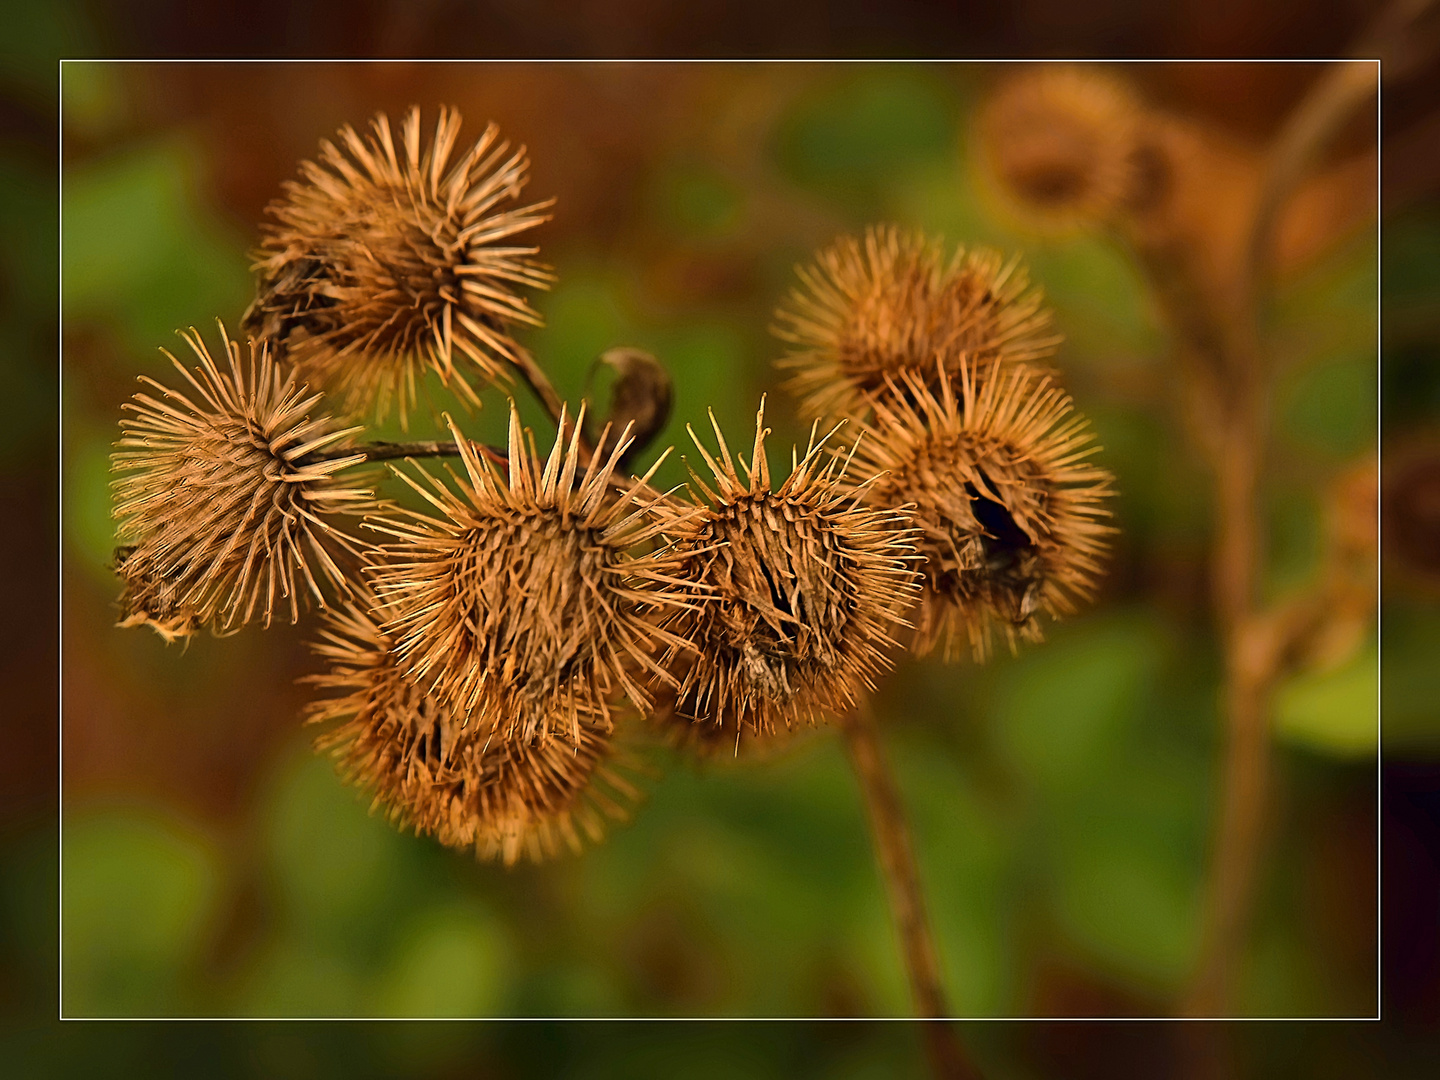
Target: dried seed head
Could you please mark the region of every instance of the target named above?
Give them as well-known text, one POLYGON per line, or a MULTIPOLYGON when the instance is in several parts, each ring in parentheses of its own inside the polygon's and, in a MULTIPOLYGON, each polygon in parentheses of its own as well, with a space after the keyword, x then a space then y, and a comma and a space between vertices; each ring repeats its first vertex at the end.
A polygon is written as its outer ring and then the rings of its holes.
POLYGON ((993 629, 1003 633, 1013 651, 1018 638, 1040 640, 1039 613, 1055 616, 1073 611, 1075 600, 1091 594, 1110 528, 1099 521, 1109 514, 1102 501, 1111 494, 1111 474, 1085 460, 1095 451, 1084 419, 1073 413, 1071 400, 1045 378, 1016 367, 978 385, 968 367, 962 370, 958 399, 948 378, 942 375, 939 397, 913 375, 877 411, 854 455, 859 474, 881 474, 861 495, 878 508, 912 504, 924 566, 925 587, 916 617, 915 649, 922 654, 939 648, 951 660, 967 640, 977 660, 986 658, 993 629))
POLYGON ((1096 70, 1049 66, 1019 74, 999 88, 982 110, 978 123, 978 144, 984 169, 999 185, 1005 197, 1040 225, 1055 227, 1094 221, 1110 221, 1133 201, 1144 198, 1147 181, 1142 109, 1127 85, 1096 70))
POLYGON ((1050 315, 1017 259, 1005 261, 993 250, 958 251, 946 262, 940 241, 889 227, 871 227, 862 241, 846 236, 819 254, 814 265, 797 271, 804 288, 795 288, 777 313, 776 335, 796 347, 778 366, 796 370, 785 386, 799 397, 801 410, 808 418, 865 416, 872 396, 886 393, 892 379, 898 384, 907 371, 933 380, 938 356, 952 377, 966 361, 978 369, 1004 361, 1033 362, 1053 354, 1060 339, 1049 331, 1050 315))
POLYGON ((611 734, 591 724, 582 725, 575 746, 552 740, 539 744, 513 744, 496 739, 437 702, 406 678, 374 611, 373 597, 328 612, 316 651, 329 662, 328 672, 305 680, 333 693, 307 707, 307 722, 334 724, 317 742, 318 748, 332 751, 346 780, 369 791, 391 819, 452 847, 474 848, 479 856, 512 864, 523 854, 536 861, 556 855, 563 847, 579 852, 583 838, 598 843, 608 821, 625 820, 628 806, 638 799, 611 734))
POLYGON ((541 319, 515 287, 547 288, 554 276, 532 257, 539 249, 515 245, 514 237, 548 219, 547 202, 503 210, 527 182, 528 161, 523 148, 512 153, 492 123, 471 149, 451 165, 461 122, 458 112, 442 108, 433 141, 422 150, 419 108, 407 114, 398 147, 385 114, 377 115, 365 140, 347 125, 339 132, 340 146, 322 140, 320 160, 301 164, 304 181, 286 183, 286 197, 267 208, 276 221, 266 226, 256 261, 260 289, 244 323, 249 331, 272 340, 304 378, 343 392, 350 413, 374 412, 382 421, 394 399, 404 424, 425 371, 432 371, 473 405, 479 398, 456 362, 457 351, 484 383, 499 378, 519 347, 509 333, 515 323, 538 325, 541 319))
POLYGON ((850 707, 889 663, 886 651, 916 588, 910 532, 901 511, 857 506, 854 489, 842 489, 843 466, 812 439, 804 458, 794 462, 790 476, 773 491, 765 451, 762 401, 750 463, 741 462, 743 481, 712 415, 720 459, 710 456, 692 430, 690 434, 713 476, 714 489, 691 473, 709 501, 694 539, 680 547, 684 560, 680 576, 704 587, 708 598, 698 611, 682 612, 673 622, 694 652, 679 658, 683 668, 676 712, 696 722, 762 733, 850 707))
POLYGON ((613 694, 623 693, 643 712, 650 702, 634 676, 652 677, 661 671, 652 656, 671 639, 654 625, 655 609, 688 602, 686 589, 672 580, 676 557, 665 549, 637 555, 630 551, 676 529, 683 532, 694 509, 677 507, 663 496, 637 497, 641 482, 622 497, 607 489, 612 468, 628 443, 622 439, 609 459, 580 464, 579 425, 563 421, 548 459, 541 462, 512 405, 509 433, 508 480, 451 424, 466 470, 463 478, 446 469, 459 494, 417 466, 420 481, 398 474, 441 513, 439 519, 408 512, 408 520, 382 521, 374 526, 397 538, 369 569, 406 675, 446 706, 503 740, 528 742, 560 733, 578 747, 587 724, 609 728, 613 694))
POLYGON ((656 695, 656 705, 645 719, 647 728, 666 745, 680 753, 705 762, 732 760, 751 762, 766 759, 797 743, 803 729, 779 727, 763 732, 737 723, 734 713, 719 716, 717 721, 700 721, 679 712, 677 694, 673 688, 667 687, 656 695))
POLYGON ((345 484, 334 474, 365 459, 362 453, 319 462, 306 456, 344 441, 356 430, 339 430, 327 416, 311 414, 320 397, 282 374, 264 347, 252 342, 245 362, 239 345, 225 337, 227 367, 222 371, 194 329, 181 335, 201 362, 193 371, 166 352, 193 392, 192 397, 142 376, 162 397, 139 392, 124 408, 130 412, 112 457, 112 468, 123 475, 113 482, 119 547, 116 568, 125 585, 120 626, 149 625, 169 641, 207 627, 220 634, 257 619, 268 626, 278 607, 288 606, 291 622, 298 620, 300 594, 307 593, 324 606, 323 581, 343 596, 350 586, 336 556, 359 554, 358 542, 331 524, 331 515, 358 515, 375 507, 370 490, 345 484))

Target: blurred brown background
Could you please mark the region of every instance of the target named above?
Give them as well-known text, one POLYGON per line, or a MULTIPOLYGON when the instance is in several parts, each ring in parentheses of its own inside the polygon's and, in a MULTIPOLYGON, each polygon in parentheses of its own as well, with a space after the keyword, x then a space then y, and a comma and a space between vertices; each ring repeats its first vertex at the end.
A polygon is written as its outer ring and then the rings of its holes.
MULTIPOLYGON (((176 66, 113 69, 78 94, 65 135, 67 168, 117 161, 117 149, 176 138, 151 166, 199 215, 181 226, 170 280, 147 313, 120 302, 89 325, 67 325, 67 372, 82 388, 81 413, 101 423, 176 324, 206 321, 210 311, 167 311, 166 298, 244 299, 243 252, 276 185, 340 123, 418 103, 456 102, 472 135, 487 117, 531 148, 534 195, 558 195, 561 211, 539 240, 563 278, 580 280, 549 314, 562 392, 577 393, 596 340, 637 326, 686 327, 702 312, 706 331, 643 342, 701 370, 738 362, 738 370, 692 392, 716 400, 734 428, 773 379, 765 325, 794 260, 878 210, 921 205, 913 194, 860 190, 811 198, 775 188, 772 133, 792 114, 826 109, 825 87, 847 77, 799 65, 770 71, 661 65, 437 67, 426 65, 176 66), (610 315, 617 273, 639 307, 610 315), (746 191, 740 227, 726 209, 726 185, 746 191)), ((807 55, 1110 54, 1186 51, 1299 57, 1341 53, 1368 14, 1363 5, 1296 6, 1197 5, 1078 14, 1069 5, 1023 4, 971 13, 946 5, 895 5, 884 18, 842 8, 708 6, 686 12, 663 5, 373 4, 193 8, 166 4, 61 8, 42 33, 60 53, 265 55, 279 47, 306 56, 376 53, 807 55)), ((66 732, 66 781, 77 791, 162 801, 228 835, 275 774, 269 763, 295 745, 293 676, 305 670, 304 629, 198 645, 180 660, 145 641, 115 643, 93 580, 68 587, 66 698, 86 719, 66 732), (140 697, 117 706, 115 686, 132 686, 140 697)), ((1411 747, 1387 764, 1387 901, 1409 929, 1387 932, 1390 1016, 1424 1027, 1437 1013, 1435 911, 1435 765, 1411 747)), ((54 854, 42 827, 53 797, 54 732, 44 689, 22 705, 9 767, 13 950, 23 963, 6 988, 17 1005, 48 980, 43 879, 54 854)), ((12 212, 12 227, 34 234, 39 264, 7 266, 7 295, 20 350, 47 357, 56 327, 46 303, 44 170, 51 152, 45 85, 53 66, 12 64, 8 158, 30 212, 12 212)), ((1125 69, 1150 98, 1254 141, 1269 134, 1315 75, 1314 65, 1164 65, 1125 69)), ((445 1076, 482 1051, 494 1075, 546 1075, 543 1064, 520 1064, 545 1041, 564 1045, 549 1060, 646 1073, 676 1058, 734 1060, 738 1031, 707 1051, 673 1033, 609 1046, 584 1029, 559 1038, 547 1028, 455 1036, 430 1071, 445 1076)), ((1103 1029, 1056 1028, 1022 1036, 992 1029, 975 1039, 1018 1075, 1114 1075, 1176 1066, 1169 1039, 1103 1029)), ((1422 239, 1401 251, 1422 252, 1435 175, 1426 155, 1431 105, 1414 79, 1388 92, 1383 128, 1396 155, 1384 172, 1388 214, 1422 239)), ((238 1074, 330 1075, 343 1040, 223 1043, 196 1037, 189 1051, 134 1037, 133 1061, 228 1053, 238 1074)), ((1303 1041, 1266 1045, 1264 1035, 1239 1035, 1246 1074, 1264 1075, 1293 1050, 1320 1075, 1350 1075, 1379 1045, 1391 1045, 1397 1067, 1419 1066, 1422 1052, 1368 1033, 1329 1028, 1303 1041)), ((827 1033, 754 1036, 749 1054, 780 1074, 857 1075, 911 1049, 906 1035, 864 1032, 817 1058, 796 1048, 827 1033)), ((44 463, 44 364, 17 382, 7 498, 43 501, 55 482, 44 463)), ((1435 359, 1434 312, 1416 297, 1406 308, 1397 439, 1416 446, 1434 426, 1424 369, 1435 359)), ((1148 1011, 1161 1000, 1094 976, 1083 958, 1052 974, 1041 1010, 1059 1014, 1148 1011)), ((1103 604, 1114 606, 1163 586, 1187 610, 1203 587, 1183 550, 1156 564, 1119 560, 1103 604)), ((107 1044, 83 1035, 66 1058, 50 1057, 33 1020, 9 1032, 37 1066, 79 1076, 107 1044)), ((660 965, 660 988, 689 978, 672 937, 695 932, 680 925, 638 944, 641 966, 660 965)), ((1359 846, 1352 865, 1366 865, 1363 779, 1324 842, 1359 846)), ((955 126, 986 85, 986 72, 959 67, 940 74, 955 126)), ((4 655, 17 672, 41 666, 56 637, 29 625, 4 655)), ((254 940, 242 895, 228 936, 206 944, 220 960, 243 955, 254 940)), ((1113 373, 1081 364, 1066 380, 1079 399, 1114 394, 1113 373)), ((53 537, 32 529, 12 538, 20 565, 46 566, 53 537)), ((844 165, 807 176, 801 154, 799 187, 846 187, 844 165)), ((16 583, 38 611, 50 603, 44 574, 16 583)), ((1126 367, 1132 400, 1161 392, 1144 370, 1126 367)), ((1156 344, 1143 326, 1127 341, 1139 353, 1156 344)), ((1100 353, 1104 319, 1079 346, 1100 353)), ((403 1062, 409 1045, 400 1037, 383 1052, 403 1062)), ((1363 969, 1368 950, 1358 942, 1351 963, 1363 969)), ((842 995, 832 1009, 863 1008, 842 995)))

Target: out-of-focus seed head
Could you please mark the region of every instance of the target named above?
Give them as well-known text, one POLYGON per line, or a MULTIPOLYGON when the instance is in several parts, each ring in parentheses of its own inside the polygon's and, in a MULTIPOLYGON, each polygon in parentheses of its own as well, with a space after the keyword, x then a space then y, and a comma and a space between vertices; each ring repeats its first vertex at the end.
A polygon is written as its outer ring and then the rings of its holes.
POLYGON ((1092 594, 1109 532, 1104 501, 1111 493, 1112 475, 1087 460, 1098 448, 1068 398, 1045 377, 1017 367, 977 384, 969 368, 962 369, 958 395, 942 373, 940 395, 912 376, 877 408, 873 424, 864 425, 854 460, 859 475, 880 474, 860 495, 877 508, 911 505, 926 582, 917 613, 914 647, 921 655, 939 649, 948 661, 967 643, 978 660, 987 657, 993 632, 999 630, 1014 651, 1018 639, 1036 641, 1043 636, 1039 616, 1073 612, 1076 601, 1092 594))
POLYGON ((361 600, 330 611, 315 650, 328 661, 328 671, 305 680, 331 693, 307 707, 308 722, 330 725, 316 745, 333 753, 344 778, 369 792, 392 820, 454 848, 473 848, 481 858, 501 858, 508 866, 524 856, 537 861, 602 839, 607 822, 624 820, 638 795, 612 734, 592 724, 581 725, 577 742, 508 743, 446 708, 406 678, 375 612, 373 598, 363 593, 361 600))
POLYGON ((1052 355, 1061 340, 1050 331, 1050 313, 1017 259, 1005 260, 995 251, 958 249, 947 261, 939 240, 889 227, 871 227, 862 240, 845 236, 818 254, 814 265, 796 270, 801 282, 777 312, 775 333, 794 348, 778 365, 795 371, 785 386, 799 398, 801 411, 808 419, 864 417, 874 396, 882 396, 909 373, 929 382, 935 377, 937 356, 953 378, 964 362, 983 370, 1003 361, 1034 362, 1052 355))
POLYGON ((540 318, 519 291, 548 287, 554 276, 533 258, 539 248, 517 245, 516 236, 547 220, 550 202, 508 208, 526 184, 529 164, 523 148, 513 152, 492 123, 471 149, 452 162, 462 119, 454 109, 441 109, 433 140, 422 149, 419 108, 406 116, 398 144, 385 114, 378 114, 366 139, 347 126, 339 132, 339 145, 322 140, 320 160, 301 164, 302 182, 287 182, 285 197, 271 205, 255 267, 259 275, 258 295, 246 317, 246 330, 275 342, 279 353, 309 381, 340 391, 351 414, 372 413, 382 421, 394 401, 404 423, 425 373, 431 370, 472 405, 479 400, 458 358, 484 383, 500 379, 519 347, 510 334, 514 324, 539 325, 540 318))
POLYGON ((336 516, 363 514, 376 506, 370 489, 349 485, 335 474, 365 459, 362 453, 319 462, 307 456, 348 440, 356 429, 342 430, 314 408, 321 398, 282 373, 264 346, 252 342, 245 360, 240 345, 224 337, 226 362, 222 369, 194 329, 181 334, 200 361, 192 370, 166 352, 188 385, 188 392, 171 389, 145 376, 140 379, 160 394, 137 393, 129 403, 112 459, 118 540, 115 569, 124 582, 120 626, 148 625, 168 640, 186 637, 204 627, 223 634, 257 620, 268 626, 279 608, 297 621, 302 593, 325 605, 324 585, 340 596, 349 592, 349 580, 337 557, 359 557, 361 544, 335 525, 336 516))
POLYGON ((977 124, 981 166, 1016 210, 1043 226, 1058 227, 1081 223, 1110 221, 1132 204, 1149 198, 1148 187, 1156 178, 1148 175, 1143 109, 1128 86, 1098 70, 1048 65, 1019 74, 1001 85, 982 109, 977 124))
POLYGON ((887 650, 917 587, 911 538, 902 510, 858 506, 854 490, 842 488, 843 466, 812 439, 804 458, 793 462, 790 476, 773 490, 765 451, 762 401, 750 463, 741 460, 742 479, 717 424, 711 418, 719 448, 717 460, 690 431, 713 479, 691 476, 709 501, 694 539, 679 548, 684 559, 679 576, 702 587, 707 598, 698 610, 679 613, 673 625, 691 649, 674 657, 682 671, 675 712, 693 722, 764 733, 851 707, 890 663, 887 650))
POLYGON ((622 439, 609 458, 581 463, 580 424, 564 419, 549 457, 541 460, 511 405, 507 478, 451 423, 466 475, 446 470, 454 489, 417 466, 418 480, 396 470, 441 516, 407 512, 407 517, 373 523, 395 538, 368 568, 381 602, 381 611, 406 675, 442 704, 505 741, 527 743, 557 735, 578 747, 587 726, 610 727, 613 697, 622 693, 643 713, 650 704, 641 682, 664 673, 654 658, 676 639, 657 627, 657 612, 691 603, 688 588, 673 579, 678 557, 660 542, 664 535, 683 535, 697 511, 659 495, 640 496, 643 479, 623 494, 610 490, 611 471, 628 443, 622 439))

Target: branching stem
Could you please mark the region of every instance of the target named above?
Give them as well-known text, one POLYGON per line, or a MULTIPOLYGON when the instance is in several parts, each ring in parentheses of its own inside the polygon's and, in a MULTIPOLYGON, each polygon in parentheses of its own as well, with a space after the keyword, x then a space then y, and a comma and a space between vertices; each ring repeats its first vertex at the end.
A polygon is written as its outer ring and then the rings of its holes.
MULTIPOLYGON (((1213 436, 1207 440, 1215 475, 1216 534, 1211 563, 1213 599, 1225 659, 1225 745, 1211 867, 1206 883, 1200 959, 1182 1008, 1190 1016, 1218 1016, 1230 1012, 1233 987, 1246 938, 1265 832, 1264 825, 1270 785, 1270 699, 1288 649, 1270 634, 1278 622, 1256 606, 1261 544, 1257 494, 1266 438, 1270 369, 1260 341, 1263 301, 1279 220, 1292 195, 1334 137, 1376 89, 1375 65, 1353 62, 1334 65, 1319 78, 1276 137, 1258 193, 1229 312, 1215 312, 1213 320, 1229 328, 1223 337, 1219 379, 1193 387, 1209 399, 1213 436)), ((1215 343, 1186 340, 1181 348, 1200 352, 1215 343)))

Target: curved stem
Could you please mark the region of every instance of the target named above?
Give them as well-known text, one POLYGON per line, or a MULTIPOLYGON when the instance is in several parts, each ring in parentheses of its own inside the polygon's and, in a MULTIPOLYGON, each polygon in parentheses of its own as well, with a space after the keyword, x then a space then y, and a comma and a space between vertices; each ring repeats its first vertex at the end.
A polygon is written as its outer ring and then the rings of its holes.
MULTIPOLYGON (((563 400, 546 374, 529 351, 517 346, 510 361, 511 365, 540 402, 561 434, 567 436, 577 417, 568 413, 563 400)), ((594 449, 582 430, 579 441, 581 464, 588 464, 594 449)))
POLYGON ((1262 640, 1268 620, 1256 607, 1260 552, 1258 489, 1265 437, 1269 374, 1260 342, 1261 306, 1279 217, 1300 182, 1352 114, 1377 88, 1376 68, 1370 64, 1352 61, 1331 67, 1304 98, 1276 138, 1255 207, 1239 272, 1224 361, 1230 384, 1216 402, 1221 437, 1214 442, 1216 538, 1211 561, 1213 599, 1225 656, 1225 749, 1215 827, 1215 846, 1205 890, 1200 958, 1182 1009, 1189 1016, 1217 1016, 1227 1014, 1246 937, 1264 841, 1264 823, 1270 784, 1269 698, 1278 674, 1279 655, 1262 640))
POLYGON ((935 1076, 949 1080, 978 1080, 979 1074, 967 1058, 953 1023, 942 1019, 952 1014, 940 979, 937 953, 925 909, 910 832, 896 783, 881 749, 873 713, 867 701, 843 717, 840 724, 869 818, 876 856, 900 943, 917 1015, 926 1021, 922 1031, 935 1076))
POLYGON ((565 404, 546 374, 527 349, 517 347, 510 361, 511 365, 535 395, 553 421, 558 427, 565 404))
POLYGON ((426 441, 403 443, 391 443, 382 441, 363 445, 358 447, 328 451, 314 456, 320 459, 336 458, 343 457, 356 452, 364 452, 366 461, 379 461, 413 457, 458 456, 460 452, 457 444, 452 441, 426 441))
POLYGON ((1357 60, 1332 64, 1308 92, 1277 135, 1269 158, 1249 231, 1239 283, 1242 318, 1256 319, 1274 249, 1276 229, 1286 204, 1327 147, 1358 109, 1378 90, 1378 64, 1357 60))

